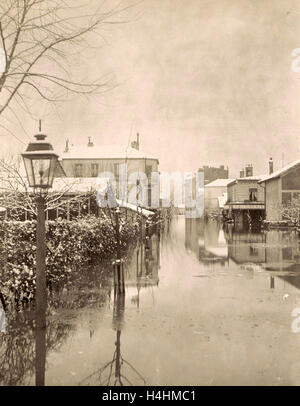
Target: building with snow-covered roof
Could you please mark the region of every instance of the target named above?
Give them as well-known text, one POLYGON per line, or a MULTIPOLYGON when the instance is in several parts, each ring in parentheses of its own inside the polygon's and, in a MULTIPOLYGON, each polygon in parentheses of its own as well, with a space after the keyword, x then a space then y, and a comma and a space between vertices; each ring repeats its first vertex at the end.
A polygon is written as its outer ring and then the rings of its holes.
MULTIPOLYGON (((228 199, 226 205, 223 207, 229 212, 229 218, 235 219, 234 220, 236 228, 241 229, 245 227, 251 227, 255 224, 259 224, 264 218, 265 212, 265 200, 264 189, 259 182, 265 175, 252 175, 245 177, 245 176, 232 180, 227 187, 228 199)), ((247 167, 251 168, 251 174, 253 169, 250 165, 247 167)))
POLYGON ((288 218, 284 218, 284 208, 291 207, 300 208, 300 159, 299 159, 288 164, 282 168, 274 172, 273 169, 273 160, 270 166, 269 175, 264 176, 259 182, 262 187, 264 187, 265 194, 266 214, 266 221, 277 221, 288 220, 288 218))
POLYGON ((69 146, 69 142, 67 141, 65 150, 61 156, 61 164, 68 178, 96 178, 104 176, 105 172, 113 175, 116 182, 116 189, 117 199, 125 194, 129 195, 130 191, 139 184, 138 180, 136 184, 128 181, 133 174, 140 174, 142 184, 144 178, 148 182, 147 199, 147 207, 151 207, 151 198, 152 186, 159 188, 158 176, 154 178, 157 179, 157 185, 153 185, 154 181, 153 173, 158 173, 158 168, 159 162, 157 158, 149 154, 139 150, 139 141, 124 146, 116 145, 95 145, 89 137, 88 144, 79 146, 69 146), (121 190, 120 182, 123 182, 122 174, 123 168, 122 164, 126 164, 127 175, 126 186, 123 185, 121 190))
POLYGON ((212 212, 216 211, 217 212, 224 207, 224 203, 226 203, 227 199, 227 185, 233 181, 233 179, 218 179, 205 185, 204 192, 204 203, 206 212, 212 212))

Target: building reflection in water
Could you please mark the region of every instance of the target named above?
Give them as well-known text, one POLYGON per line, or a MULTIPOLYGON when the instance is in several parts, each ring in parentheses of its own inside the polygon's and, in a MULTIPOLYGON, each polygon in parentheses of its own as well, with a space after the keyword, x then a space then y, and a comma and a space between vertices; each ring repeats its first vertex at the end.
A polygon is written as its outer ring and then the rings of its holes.
POLYGON ((196 254, 199 261, 205 264, 218 264, 224 267, 228 260, 228 247, 222 227, 222 224, 216 221, 206 222, 201 218, 193 219, 185 218, 185 247, 188 252, 196 254))
MULTIPOLYGON (((5 386, 14 385, 21 385, 35 377, 35 385, 40 386, 46 385, 46 358, 48 353, 61 345, 75 328, 74 324, 59 318, 46 317, 46 311, 38 310, 34 312, 30 310, 22 312, 15 312, 8 308, 6 318, 6 332, 0 334, 0 384, 5 386)), ((158 286, 159 282, 160 256, 160 233, 153 233, 147 241, 143 240, 133 251, 125 263, 126 291, 129 300, 138 306, 140 305, 140 292, 144 289, 151 289, 158 286), (137 290, 137 295, 130 297, 131 289, 137 290)), ((95 269, 95 273, 88 272, 89 277, 87 281, 83 277, 81 282, 77 282, 65 291, 62 287, 49 296, 49 309, 60 309, 66 306, 71 309, 84 308, 89 302, 105 304, 111 291, 111 285, 109 281, 102 281, 95 282, 99 273, 95 269), (94 289, 97 284, 100 286, 99 290, 94 289)), ((144 377, 122 356, 121 345, 121 335, 124 324, 125 306, 125 295, 117 295, 112 292, 113 298, 113 316, 112 325, 116 333, 115 344, 115 349, 112 361, 107 365, 106 372, 112 368, 111 383, 113 378, 118 385, 134 383, 135 384, 145 384, 144 377)), ((103 381, 103 372, 104 366, 93 375, 96 379, 96 385, 108 384, 103 381)), ((88 377, 83 381, 90 385, 92 377, 88 377)), ((90 329, 90 338, 95 334, 94 330, 90 329)))
POLYGON ((232 263, 248 271, 263 270, 270 271, 270 289, 275 289, 275 277, 288 283, 298 289, 300 289, 300 238, 298 232, 291 230, 278 230, 258 231, 254 232, 237 230, 230 224, 225 224, 215 221, 205 221, 202 219, 185 219, 185 246, 187 251, 195 254, 200 262, 204 264, 215 264, 223 266, 228 265, 232 263))
POLYGON ((131 296, 131 303, 135 304, 139 310, 140 302, 140 293, 142 289, 157 287, 159 283, 160 255, 160 232, 149 234, 149 238, 141 239, 138 245, 127 258, 124 264, 125 288, 125 293, 119 293, 117 288, 113 293, 113 305, 112 328, 116 332, 115 341, 115 349, 113 353, 112 359, 99 369, 88 376, 78 384, 83 385, 88 384, 93 381, 100 386, 108 386, 112 385, 117 386, 142 384, 146 385, 145 379, 135 367, 128 360, 123 357, 121 343, 122 330, 125 324, 125 314, 126 296, 131 289, 137 289, 137 294, 131 296))
POLYGON ((101 385, 132 385, 141 384, 146 385, 145 379, 129 361, 123 358, 121 347, 121 333, 125 323, 125 297, 127 290, 133 287, 137 289, 137 294, 131 297, 131 302, 135 304, 139 310, 140 302, 140 295, 141 289, 150 288, 158 286, 159 282, 160 256, 160 231, 153 233, 149 233, 148 238, 141 239, 132 256, 124 265, 125 279, 125 294, 114 291, 114 296, 113 319, 112 324, 113 328, 116 332, 115 349, 112 360, 101 369, 100 379, 106 373, 108 374, 101 385))
POLYGON ((245 264, 249 263, 254 264, 260 264, 265 262, 265 234, 261 232, 237 232, 233 230, 232 225, 229 225, 224 231, 227 244, 228 244, 229 258, 237 264, 245 264))
MULTIPOLYGON (((285 231, 271 230, 266 233, 266 260, 264 266, 265 270, 272 271, 277 278, 284 281, 298 289, 300 289, 300 241, 299 234, 295 231, 285 231)), ((273 280, 272 285, 273 290, 276 284, 273 280)))
POLYGON ((160 245, 161 241, 160 232, 149 235, 149 239, 145 239, 144 241, 140 241, 133 254, 125 264, 124 266, 125 270, 125 282, 126 290, 136 289, 136 294, 131 297, 131 302, 135 304, 139 310, 140 302, 140 294, 142 289, 157 287, 159 284, 160 256, 160 245))

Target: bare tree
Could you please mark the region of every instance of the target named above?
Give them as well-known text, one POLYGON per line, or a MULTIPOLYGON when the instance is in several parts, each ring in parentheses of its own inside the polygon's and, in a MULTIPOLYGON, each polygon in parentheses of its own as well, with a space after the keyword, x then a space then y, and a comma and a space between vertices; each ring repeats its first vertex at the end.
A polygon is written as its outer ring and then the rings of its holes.
POLYGON ((297 198, 293 198, 290 202, 284 204, 279 203, 275 203, 270 206, 273 210, 277 212, 279 217, 281 221, 286 221, 290 222, 293 226, 298 226, 300 222, 300 200, 299 195, 297 198))
POLYGON ((300 200, 298 199, 287 205, 282 205, 281 210, 282 219, 284 220, 288 220, 289 221, 295 226, 299 225, 300 215, 300 200))
MULTIPOLYGON (((11 105, 13 101, 22 109, 30 114, 30 106, 33 97, 52 103, 65 100, 70 94, 82 94, 87 95, 105 90, 110 80, 104 77, 88 83, 84 80, 77 81, 71 79, 72 69, 69 64, 71 55, 80 51, 82 46, 89 46, 89 36, 96 35, 101 36, 100 29, 109 24, 125 22, 113 20, 131 6, 122 6, 122 0, 115 7, 105 10, 104 6, 105 2, 100 1, 100 7, 96 7, 96 3, 92 1, 83 4, 83 0, 78 3, 73 0, 1 0, 0 7, 0 47, 2 47, 3 67, 0 77, 0 116, 8 109, 18 121, 15 109, 11 105)), ((9 130, 1 123, 1 127, 9 130)))

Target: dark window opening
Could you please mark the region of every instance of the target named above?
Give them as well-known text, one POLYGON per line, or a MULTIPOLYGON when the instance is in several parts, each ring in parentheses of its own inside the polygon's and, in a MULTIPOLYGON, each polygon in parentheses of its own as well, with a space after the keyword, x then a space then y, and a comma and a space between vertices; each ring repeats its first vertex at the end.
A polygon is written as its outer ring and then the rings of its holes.
POLYGON ((249 189, 249 200, 252 201, 256 201, 258 200, 257 193, 257 188, 251 188, 253 189, 249 189))
POLYGON ((289 192, 283 192, 282 195, 282 205, 285 207, 287 207, 291 205, 291 193, 289 192))
POLYGON ((77 177, 82 177, 83 175, 83 165, 81 164, 75 164, 74 171, 74 176, 77 177))
POLYGON ((283 260, 292 260, 293 258, 293 256, 292 247, 286 247, 282 249, 282 256, 283 260))
POLYGON ((94 163, 95 164, 91 164, 91 177, 97 177, 98 175, 99 165, 94 163))

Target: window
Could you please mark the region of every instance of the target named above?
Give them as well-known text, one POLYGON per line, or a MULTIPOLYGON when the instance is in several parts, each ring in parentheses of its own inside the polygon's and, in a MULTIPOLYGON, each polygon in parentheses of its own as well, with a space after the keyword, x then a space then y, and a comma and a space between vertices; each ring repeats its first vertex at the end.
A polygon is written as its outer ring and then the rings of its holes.
POLYGON ((152 166, 150 165, 146 165, 146 174, 147 176, 151 176, 152 170, 152 166))
POLYGON ((258 249, 255 247, 250 246, 249 249, 250 251, 249 252, 250 256, 258 256, 258 249))
POLYGON ((250 188, 249 191, 249 200, 251 201, 255 201, 259 200, 257 198, 257 188, 250 188))
POLYGON ((116 163, 114 165, 114 175, 117 182, 119 178, 119 165, 120 164, 116 163))
POLYGON ((114 163, 114 173, 116 189, 115 188, 116 198, 118 198, 120 197, 119 182, 119 163, 114 163))
POLYGON ((81 164, 75 164, 74 169, 74 176, 77 177, 82 177, 83 175, 83 165, 81 164))
POLYGON ((97 177, 98 175, 99 165, 95 163, 92 163, 91 166, 91 177, 97 177))
POLYGON ((141 186, 140 179, 137 179, 136 182, 136 199, 138 202, 141 198, 141 186))
POLYGON ((296 192, 297 193, 293 193, 292 196, 293 203, 298 204, 300 203, 300 193, 296 192))
POLYGON ((291 205, 291 193, 289 192, 283 192, 282 195, 282 205, 285 207, 287 207, 291 205))
POLYGON ((293 254, 292 247, 284 247, 286 248, 282 248, 282 259, 286 261, 294 259, 293 258, 293 254))

